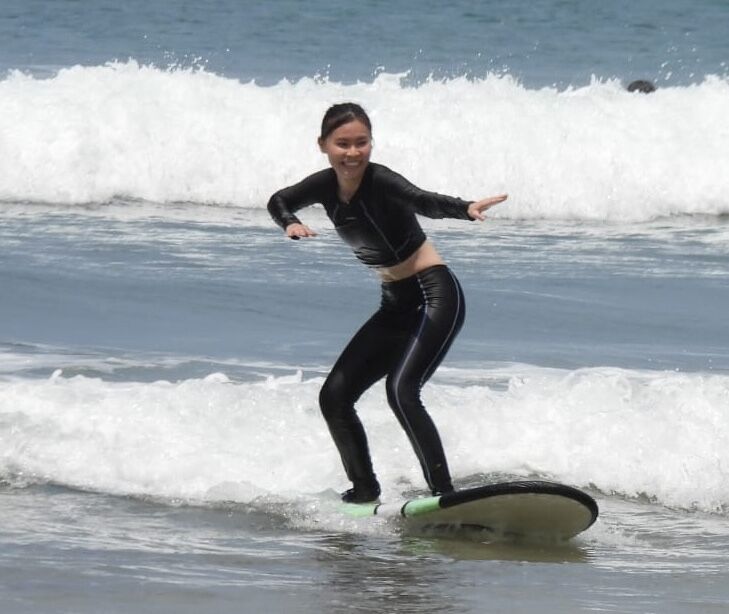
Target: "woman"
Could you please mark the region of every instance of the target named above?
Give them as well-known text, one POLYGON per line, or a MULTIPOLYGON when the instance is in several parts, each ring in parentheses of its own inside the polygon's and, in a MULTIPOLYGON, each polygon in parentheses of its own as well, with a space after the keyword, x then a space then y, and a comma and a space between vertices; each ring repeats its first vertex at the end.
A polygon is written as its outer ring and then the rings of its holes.
POLYGON ((274 193, 267 206, 272 217, 292 240, 317 235, 294 214, 301 208, 321 202, 339 235, 352 249, 359 260, 377 271, 382 281, 381 308, 358 331, 337 360, 320 393, 320 406, 353 487, 341 495, 344 502, 362 503, 377 500, 381 489, 372 467, 366 435, 354 407, 361 394, 385 375, 388 403, 407 434, 433 495, 454 490, 438 431, 419 399, 421 388, 440 363, 464 321, 464 301, 460 285, 423 232, 414 214, 437 218, 449 217, 470 220, 484 220, 483 211, 507 198, 503 195, 472 202, 421 190, 387 167, 370 162, 372 135, 370 118, 358 104, 345 103, 332 106, 324 115, 318 145, 328 157, 331 168, 313 174, 297 184, 274 193))

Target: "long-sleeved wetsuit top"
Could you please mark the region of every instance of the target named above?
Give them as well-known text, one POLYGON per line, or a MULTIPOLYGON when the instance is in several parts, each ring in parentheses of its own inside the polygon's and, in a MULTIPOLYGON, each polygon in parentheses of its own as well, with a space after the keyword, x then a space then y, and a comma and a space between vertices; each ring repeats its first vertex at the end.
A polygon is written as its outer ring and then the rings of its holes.
POLYGON ((454 218, 472 220, 466 211, 471 201, 422 190, 385 166, 369 162, 359 188, 348 204, 338 198, 338 186, 335 171, 331 168, 314 173, 299 183, 276 192, 269 201, 268 210, 276 223, 284 229, 292 223, 301 223, 294 213, 302 208, 317 203, 321 203, 339 235, 352 249, 359 260, 370 267, 389 267, 405 261, 424 243, 426 237, 416 217, 415 213, 434 218, 454 218))

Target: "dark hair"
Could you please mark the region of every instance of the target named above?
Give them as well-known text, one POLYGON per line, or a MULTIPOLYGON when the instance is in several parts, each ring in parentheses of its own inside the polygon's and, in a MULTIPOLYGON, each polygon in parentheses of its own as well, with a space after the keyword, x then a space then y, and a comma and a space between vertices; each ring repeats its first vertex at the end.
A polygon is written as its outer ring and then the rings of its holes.
POLYGON ((653 93, 656 89, 655 85, 647 80, 638 80, 631 82, 627 87, 628 92, 653 93))
POLYGON ((370 120, 364 109, 359 104, 348 102, 332 105, 326 112, 322 121, 320 139, 324 141, 334 130, 347 123, 357 120, 364 124, 371 133, 372 129, 370 120))

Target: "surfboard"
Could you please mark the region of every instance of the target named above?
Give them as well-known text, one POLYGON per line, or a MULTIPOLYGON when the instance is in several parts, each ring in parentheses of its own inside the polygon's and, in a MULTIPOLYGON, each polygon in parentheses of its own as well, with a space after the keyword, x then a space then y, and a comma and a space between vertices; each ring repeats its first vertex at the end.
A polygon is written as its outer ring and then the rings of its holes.
POLYGON ((543 538, 555 540, 567 540, 589 528, 596 520, 599 514, 597 503, 590 495, 574 487, 548 481, 515 481, 487 485, 461 490, 438 496, 416 498, 397 503, 343 504, 343 512, 356 517, 379 516, 404 519, 407 526, 422 529, 460 529, 484 531, 505 538, 543 538))

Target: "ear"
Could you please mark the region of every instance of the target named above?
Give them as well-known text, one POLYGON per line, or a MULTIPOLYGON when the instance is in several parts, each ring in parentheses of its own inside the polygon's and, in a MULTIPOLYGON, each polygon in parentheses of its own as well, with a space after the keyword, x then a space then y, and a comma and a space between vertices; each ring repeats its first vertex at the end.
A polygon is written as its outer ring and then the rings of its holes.
POLYGON ((324 146, 325 142, 324 139, 318 137, 317 142, 321 153, 326 153, 324 146))

